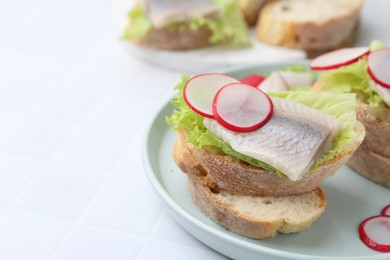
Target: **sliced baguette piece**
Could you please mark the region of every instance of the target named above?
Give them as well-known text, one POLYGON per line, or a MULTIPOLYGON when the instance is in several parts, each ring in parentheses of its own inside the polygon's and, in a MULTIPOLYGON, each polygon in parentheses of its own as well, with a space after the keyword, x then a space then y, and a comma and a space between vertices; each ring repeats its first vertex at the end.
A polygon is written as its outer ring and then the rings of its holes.
POLYGON ((231 231, 243 236, 256 239, 263 239, 275 236, 277 232, 286 233, 300 232, 310 227, 314 221, 316 221, 324 211, 326 206, 326 197, 322 190, 319 188, 307 193, 299 195, 283 196, 253 196, 235 195, 218 189, 215 183, 206 176, 202 176, 189 175, 189 184, 192 197, 195 203, 202 212, 214 221, 231 231))
POLYGON ((363 103, 359 102, 356 109, 357 119, 364 125, 366 130, 366 134, 365 138, 363 142, 366 147, 371 151, 378 154, 382 155, 386 157, 390 157, 390 122, 382 121, 371 114, 369 110, 368 105, 363 103))
POLYGON ((256 24, 260 11, 263 6, 268 0, 238 0, 238 3, 241 10, 243 14, 245 20, 249 26, 253 26, 256 24))
POLYGON ((200 176, 204 176, 208 175, 218 186, 222 190, 235 194, 258 196, 271 195, 277 196, 284 195, 294 195, 309 192, 315 189, 328 177, 332 175, 347 161, 363 140, 365 133, 364 127, 360 122, 356 121, 355 130, 359 133, 358 137, 351 142, 347 144, 344 150, 334 158, 321 164, 315 172, 307 173, 298 181, 292 181, 286 177, 281 177, 277 173, 265 170, 248 164, 223 153, 203 148, 197 148, 191 144, 186 142, 188 134, 185 130, 181 129, 178 132, 178 136, 174 146, 173 155, 174 160, 181 170, 189 175, 200 176))
POLYGON ((360 146, 347 163, 350 167, 360 174, 368 179, 384 186, 390 187, 390 158, 377 153, 369 149, 366 142, 362 142, 364 143, 360 146))
POLYGON ((350 167, 368 179, 385 186, 390 187, 390 123, 385 121, 381 121, 372 114, 370 112, 367 104, 359 102, 356 109, 357 117, 363 124, 366 130, 366 135, 361 145, 347 163, 350 167))
POLYGON ((292 1, 286 0, 275 0, 266 4, 260 13, 256 29, 257 38, 261 41, 273 45, 277 45, 305 50, 310 58, 326 52, 339 48, 349 46, 353 43, 357 30, 360 12, 365 0, 330 0, 326 1, 320 0, 296 0, 292 1))

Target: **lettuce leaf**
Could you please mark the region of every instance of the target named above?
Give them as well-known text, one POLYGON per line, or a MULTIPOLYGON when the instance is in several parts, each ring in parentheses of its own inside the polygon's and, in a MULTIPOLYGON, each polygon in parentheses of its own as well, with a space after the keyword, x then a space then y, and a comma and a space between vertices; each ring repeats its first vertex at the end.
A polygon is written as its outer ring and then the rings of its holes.
MULTIPOLYGON (((364 103, 368 104, 370 112, 371 110, 374 115, 383 120, 390 121, 390 108, 385 103, 381 97, 376 93, 371 85, 372 83, 370 76, 367 71, 367 62, 366 58, 360 58, 357 62, 336 69, 323 72, 319 77, 322 83, 322 90, 327 91, 346 93, 356 93, 357 99, 364 103)), ((385 45, 379 41, 373 41, 370 46, 371 50, 379 49, 385 47, 385 45)))
POLYGON ((138 5, 135 5, 130 11, 128 14, 128 19, 130 20, 131 26, 127 26, 122 36, 123 41, 124 40, 130 40, 130 39, 139 37, 140 38, 144 37, 149 31, 152 27, 152 25, 145 13, 143 9, 138 5))
MULTIPOLYGON (((272 93, 271 95, 296 101, 322 111, 334 117, 345 125, 344 129, 333 141, 333 148, 321 157, 317 159, 311 168, 313 172, 322 162, 333 159, 336 155, 342 151, 346 144, 353 140, 358 134, 353 128, 356 121, 355 111, 356 101, 354 94, 343 94, 312 92, 307 91, 297 92, 288 92, 272 93)), ((172 126, 174 130, 183 129, 187 130, 189 134, 187 141, 197 147, 205 147, 209 149, 220 149, 225 153, 250 164, 270 171, 274 171, 282 175, 284 174, 278 171, 271 166, 251 157, 241 154, 234 150, 231 146, 219 139, 205 128, 203 124, 203 117, 192 111, 186 104, 182 94, 185 84, 188 80, 190 76, 182 76, 181 81, 174 87, 177 92, 172 102, 175 108, 171 116, 166 118, 167 123, 172 126)))
MULTIPOLYGON (((186 23, 178 23, 170 25, 169 28, 173 30, 179 30, 182 28, 188 27, 195 31, 202 26, 206 26, 213 32, 209 40, 212 43, 217 43, 228 42, 236 45, 241 44, 247 44, 250 42, 249 38, 248 29, 236 0, 213 0, 214 4, 219 7, 221 15, 221 19, 214 19, 201 16, 195 18, 191 21, 186 23)), ((144 37, 152 27, 152 25, 143 9, 139 6, 136 6, 129 12, 128 17, 132 25, 127 27, 122 35, 122 39, 128 40, 137 37, 144 37)))
POLYGON ((363 58, 350 65, 341 67, 337 69, 323 72, 319 78, 322 82, 322 89, 326 91, 339 92, 347 92, 356 93, 358 99, 363 102, 375 106, 379 104, 384 101, 374 90, 370 85, 370 77, 367 71, 367 60, 363 58))

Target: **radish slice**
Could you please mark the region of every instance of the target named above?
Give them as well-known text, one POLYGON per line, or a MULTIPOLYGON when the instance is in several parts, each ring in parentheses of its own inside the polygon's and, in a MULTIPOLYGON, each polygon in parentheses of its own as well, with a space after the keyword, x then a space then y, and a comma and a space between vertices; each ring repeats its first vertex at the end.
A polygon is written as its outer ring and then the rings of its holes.
POLYGON ((246 84, 251 86, 256 87, 264 80, 265 80, 265 77, 261 75, 251 74, 250 74, 241 79, 241 83, 246 84))
POLYGON ((237 132, 247 132, 256 130, 267 122, 271 118, 273 110, 273 105, 271 99, 261 90, 245 84, 239 83, 232 83, 222 88, 216 95, 213 104, 213 111, 215 119, 223 126, 228 129, 237 132))
POLYGON ((358 229, 361 240, 369 247, 377 251, 384 252, 390 252, 390 216, 385 216, 376 216, 370 217, 361 222, 358 229))
POLYGON ((267 93, 272 92, 288 91, 289 89, 289 87, 287 83, 279 72, 275 71, 276 72, 273 72, 259 85, 256 87, 267 93))
POLYGON ((368 60, 367 58, 368 66, 368 71, 371 77, 375 82, 383 87, 388 88, 390 88, 390 48, 384 48, 371 52, 368 56, 368 60))
POLYGON ((194 111, 202 116, 210 118, 214 118, 212 108, 213 100, 217 92, 224 86, 228 84, 233 83, 239 82, 238 80, 225 74, 220 74, 214 73, 212 74, 203 74, 192 77, 185 85, 183 93, 184 99, 188 106, 194 111))
POLYGON ((390 204, 388 205, 382 209, 381 214, 382 215, 390 216, 390 204))
POLYGON ((348 65, 355 62, 357 60, 370 52, 370 49, 367 47, 357 47, 353 48, 345 48, 333 51, 319 56, 313 60, 310 64, 311 70, 326 70, 338 68, 342 66, 348 65))

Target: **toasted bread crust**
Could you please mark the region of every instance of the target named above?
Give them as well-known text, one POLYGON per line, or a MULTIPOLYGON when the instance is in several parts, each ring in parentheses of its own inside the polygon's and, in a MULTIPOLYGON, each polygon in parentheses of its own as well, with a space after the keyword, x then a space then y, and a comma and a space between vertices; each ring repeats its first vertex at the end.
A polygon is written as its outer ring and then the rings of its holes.
MULTIPOLYGON (((283 9, 284 5, 289 3, 283 0, 275 0, 266 4, 260 13, 259 19, 257 23, 256 33, 259 40, 265 43, 299 49, 305 50, 309 57, 314 57, 332 50, 343 47, 350 46, 353 42, 355 38, 358 25, 360 10, 364 1, 358 0, 354 5, 350 7, 350 11, 340 16, 335 16, 320 22, 316 20, 300 21, 298 16, 296 19, 286 19, 283 13, 275 13, 275 9, 283 9)), ((314 13, 316 10, 312 10, 314 13)))
POLYGON ((347 161, 363 140, 365 131, 362 123, 356 122, 355 130, 360 134, 355 140, 347 145, 342 153, 338 154, 335 158, 320 165, 316 171, 312 173, 305 174, 301 180, 293 182, 286 177, 281 177, 277 173, 268 171, 248 164, 233 158, 228 155, 220 155, 203 148, 199 149, 186 142, 187 132, 180 129, 174 148, 173 155, 174 160, 181 170, 189 175, 200 176, 204 176, 208 175, 218 186, 221 190, 225 190, 231 193, 245 195, 259 196, 270 195, 292 195, 305 193, 316 189, 328 176, 332 175, 347 161))
POLYGON ((390 187, 390 137, 390 123, 378 119, 368 111, 368 104, 359 103, 356 110, 357 112, 357 118, 364 124, 366 131, 366 135, 362 144, 352 156, 347 163, 350 167, 368 179, 385 186, 390 187))
POLYGON ((196 30, 193 30, 187 27, 183 28, 179 28, 175 29, 166 27, 162 28, 152 28, 147 34, 147 35, 141 38, 132 38, 131 43, 142 46, 146 47, 159 49, 176 51, 180 51, 199 48, 210 46, 211 44, 209 40, 212 34, 212 32, 206 26, 202 26, 196 30))
POLYGON ((366 134, 365 138, 363 142, 366 147, 371 151, 386 157, 390 157, 390 122, 381 121, 369 112, 367 104, 362 103, 358 103, 357 109, 356 109, 358 121, 359 120, 362 122, 366 130, 366 134))
MULTIPOLYGON (((306 194, 289 196, 276 199, 281 200, 310 200, 313 205, 308 206, 310 214, 300 218, 296 219, 288 213, 288 207, 295 207, 290 205, 283 209, 286 213, 281 216, 276 215, 270 218, 263 219, 260 217, 255 218, 234 208, 230 203, 225 203, 218 198, 219 190, 215 188, 215 183, 206 176, 201 177, 193 175, 189 175, 189 183, 191 195, 195 203, 202 212, 213 220, 231 231, 246 237, 257 239, 263 239, 275 236, 278 231, 284 233, 300 232, 310 227, 313 222, 318 219, 325 209, 326 203, 326 198, 323 192, 320 188, 306 194)), ((258 207, 265 211, 268 209, 260 203, 255 206, 253 210, 258 207)), ((262 197, 261 200, 273 200, 273 198, 266 197, 262 197)))
POLYGON ((376 153, 370 150, 367 146, 365 141, 357 150, 350 159, 347 163, 350 167, 368 179, 384 186, 390 187, 390 158, 376 153))

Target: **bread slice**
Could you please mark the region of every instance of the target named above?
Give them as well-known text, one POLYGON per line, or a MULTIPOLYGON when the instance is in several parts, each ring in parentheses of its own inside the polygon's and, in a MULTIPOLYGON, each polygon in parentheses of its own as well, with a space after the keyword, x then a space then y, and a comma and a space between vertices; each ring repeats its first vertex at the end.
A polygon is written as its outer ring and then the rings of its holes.
POLYGON ((347 164, 353 169, 370 180, 385 186, 390 187, 390 123, 378 119, 370 113, 367 104, 358 103, 357 110, 357 118, 362 122, 366 129, 366 135, 361 146, 357 150, 351 157, 347 164))
POLYGON ((385 186, 390 187, 390 158, 377 153, 369 149, 365 141, 364 141, 362 145, 360 146, 347 163, 350 167, 360 174, 368 179, 377 183, 385 186))
POLYGON ((360 11, 365 0, 296 0, 292 1, 286 0, 275 0, 266 4, 260 13, 256 31, 257 36, 260 41, 270 44, 305 50, 309 57, 314 57, 320 54, 339 48, 351 45, 355 37, 358 24, 360 11))
POLYGON ((368 105, 363 103, 359 102, 356 111, 358 120, 362 122, 365 127, 366 131, 366 135, 364 141, 365 146, 371 151, 386 157, 390 157, 390 122, 382 121, 369 112, 368 105))
POLYGON ((201 176, 189 175, 189 184, 192 197, 199 209, 206 215, 214 221, 231 231, 246 237, 257 239, 263 239, 275 236, 278 232, 285 233, 300 232, 310 227, 312 223, 318 219, 325 209, 326 203, 326 197, 322 190, 318 188, 313 191, 299 195, 283 196, 254 196, 236 195, 220 190, 216 184, 207 176, 201 176))
POLYGON ((238 3, 241 10, 243 14, 244 18, 248 25, 253 26, 256 24, 260 11, 263 6, 268 0, 238 0, 238 3))
POLYGON ((286 177, 281 177, 277 173, 268 171, 248 164, 223 153, 218 153, 209 149, 195 147, 191 144, 186 142, 188 134, 185 130, 179 130, 173 153, 174 160, 181 170, 189 175, 198 176, 204 176, 208 175, 218 186, 222 190, 234 194, 258 196, 271 195, 277 196, 284 195, 295 195, 309 192, 315 189, 328 177, 333 174, 347 161, 363 140, 365 133, 363 125, 356 121, 355 129, 360 135, 353 141, 346 145, 345 149, 332 160, 322 163, 315 172, 305 174, 303 178, 298 181, 292 181, 286 177))

